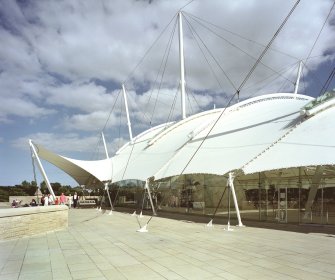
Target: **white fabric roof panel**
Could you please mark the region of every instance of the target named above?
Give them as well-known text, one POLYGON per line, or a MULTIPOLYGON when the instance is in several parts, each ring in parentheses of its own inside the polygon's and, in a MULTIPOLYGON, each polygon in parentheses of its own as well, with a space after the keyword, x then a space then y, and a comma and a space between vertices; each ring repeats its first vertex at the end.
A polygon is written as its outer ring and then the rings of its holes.
POLYGON ((112 177, 112 159, 110 158, 102 160, 87 161, 81 160, 77 160, 64 157, 64 159, 65 159, 71 162, 80 167, 91 174, 95 177, 102 182, 106 181, 110 181, 112 177))
POLYGON ((207 138, 203 143, 200 149, 198 149, 203 139, 208 133, 208 129, 199 134, 191 141, 175 156, 171 162, 156 175, 156 179, 183 174, 201 173, 216 174, 224 174, 232 170, 239 169, 250 160, 277 140, 290 128, 290 123, 294 122, 300 115, 300 108, 314 98, 298 95, 294 98, 293 94, 273 94, 250 99, 230 107, 219 120, 207 138))
POLYGON ((38 156, 42 158, 56 166, 61 169, 75 179, 80 185, 84 185, 91 181, 95 178, 100 181, 105 181, 110 180, 111 176, 112 167, 111 163, 112 163, 111 159, 100 160, 94 161, 85 161, 72 159, 61 156, 54 153, 46 149, 42 146, 34 143, 38 156))
POLYGON ((298 126, 291 132, 263 154, 246 166, 243 170, 246 174, 269 170, 296 167, 304 166, 329 165, 335 165, 335 147, 334 143, 335 135, 335 108, 332 107, 306 120, 298 126))
MULTIPOLYGON (((136 179, 143 180, 147 178, 147 177, 140 176, 134 177, 133 173, 129 174, 129 168, 134 158, 137 158, 145 149, 148 145, 148 142, 161 132, 167 130, 171 123, 165 124, 154 127, 148 130, 133 138, 133 143, 129 142, 116 152, 112 159, 113 163, 113 167, 112 178, 113 182, 118 181, 129 179, 136 179)), ((140 169, 141 171, 143 166, 149 165, 144 162, 140 169)))
POLYGON ((113 174, 113 181, 118 181, 128 179, 136 179, 145 180, 154 175, 184 146, 186 142, 190 140, 189 134, 203 125, 212 122, 218 111, 207 111, 206 113, 198 114, 176 123, 161 131, 150 139, 137 139, 134 145, 130 145, 125 149, 120 152, 113 158, 113 162, 119 162, 121 158, 123 167, 113 174))

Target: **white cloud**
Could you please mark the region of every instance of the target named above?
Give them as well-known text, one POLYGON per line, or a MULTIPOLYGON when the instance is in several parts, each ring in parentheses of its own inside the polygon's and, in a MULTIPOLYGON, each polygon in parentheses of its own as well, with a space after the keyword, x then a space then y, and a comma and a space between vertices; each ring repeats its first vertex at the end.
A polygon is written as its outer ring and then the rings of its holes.
POLYGON ((7 123, 12 121, 8 118, 8 116, 13 115, 23 117, 28 117, 34 119, 38 118, 52 114, 55 114, 56 111, 53 109, 40 108, 30 101, 16 98, 9 98, 2 100, 0 104, 0 122, 7 123))
MULTIPOLYGON (((87 114, 75 114, 71 116, 68 116, 63 119, 63 127, 67 130, 92 131, 98 131, 103 129, 106 123, 108 116, 109 112, 107 111, 103 112, 101 111, 97 111, 87 114)), ((117 120, 114 114, 112 114, 107 124, 107 128, 113 126, 118 125, 117 120)))
MULTIPOLYGON (((182 5, 189 2, 154 1, 150 4, 145 1, 119 1, 82 2, 62 1, 36 1, 20 6, 14 2, 3 8, 6 25, 0 28, 0 36, 3 42, 0 47, 0 57, 3 63, 0 81, 3 91, 2 96, 9 96, 21 99, 28 96, 40 111, 49 111, 45 107, 54 105, 77 109, 88 114, 104 110, 114 102, 112 96, 107 94, 106 88, 93 84, 92 79, 111 80, 121 84, 165 26, 182 5), (52 74, 65 78, 66 84, 52 74)), ((205 19, 222 26, 246 37, 266 44, 270 39, 292 6, 292 2, 272 1, 209 1, 206 5, 196 0, 186 7, 185 11, 205 19)), ((187 85, 191 90, 224 91, 229 94, 235 91, 210 57, 213 69, 217 73, 221 88, 213 76, 188 29, 188 21, 197 28, 208 48, 215 56, 222 56, 218 60, 236 88, 241 82, 255 61, 188 18, 184 23, 185 33, 185 55, 187 74, 187 85)), ((330 1, 307 1, 300 3, 281 34, 275 42, 274 47, 300 59, 306 59, 331 5, 330 1)), ((132 83, 153 82, 157 77, 157 71, 164 53, 169 34, 166 34, 154 47, 152 52, 134 74, 135 79, 132 83)), ((162 86, 168 88, 178 88, 178 43, 174 42, 162 86)), ((215 31, 257 58, 263 48, 224 31, 214 28, 215 31)), ((334 27, 327 24, 312 55, 322 54, 333 47, 334 35, 334 27)), ((291 58, 271 51, 264 58, 263 62, 276 70, 295 61, 291 58)), ((269 75, 269 69, 260 66, 248 84, 262 80, 269 75)), ((314 68, 327 58, 322 56, 310 61, 310 68, 314 68)), ((288 78, 294 81, 294 74, 288 74, 288 78)), ((6 119, 7 111, 1 118, 6 119)))
MULTIPOLYGON (((179 91, 172 89, 162 88, 159 92, 150 90, 140 95, 136 94, 133 90, 128 92, 128 102, 131 112, 131 117, 135 118, 136 121, 149 125, 150 121, 157 124, 177 119, 181 117, 181 100, 179 91)), ((190 92, 189 91, 186 110, 188 115, 198 112, 203 108, 213 104, 213 98, 209 95, 201 95, 190 92)))
MULTIPOLYGON (((92 136, 82 136, 76 133, 59 134, 55 133, 36 133, 34 134, 30 134, 23 137, 20 137, 11 141, 11 146, 17 148, 21 150, 29 150, 29 145, 28 140, 31 139, 33 143, 37 143, 50 150, 56 153, 61 155, 65 155, 71 153, 75 153, 78 159, 91 160, 101 159, 105 158, 105 152, 100 134, 92 136)), ((113 138, 108 134, 106 134, 105 137, 108 151, 110 155, 116 152, 119 148, 125 144, 128 140, 123 138, 117 139, 113 137, 113 138)), ((2 140, 0 137, 0 144, 2 140)))
POLYGON ((79 110, 83 112, 94 112, 96 111, 110 108, 113 103, 118 92, 114 92, 108 95, 105 87, 99 86, 92 82, 86 83, 77 83, 75 82, 70 84, 65 84, 58 86, 53 87, 49 86, 45 91, 46 97, 46 102, 51 105, 60 105, 69 108, 73 108, 79 110))
MULTIPOLYGON (((135 71, 131 72, 179 9, 191 1, 143 1, 129 0, 73 1, 61 0, 57 1, 0 1, 0 129, 6 131, 6 141, 16 148, 28 149, 27 139, 31 138, 37 142, 54 151, 65 153, 91 151, 96 145, 99 133, 109 118, 105 131, 111 153, 127 139, 128 135, 122 99, 118 94, 124 81, 128 92, 130 114, 134 135, 153 125, 164 122, 180 117, 179 79, 179 65, 177 29, 169 53, 166 52, 174 21, 152 48, 135 71), (170 60, 165 64, 161 59, 168 54, 170 60)), ((254 63, 254 59, 232 46, 234 44, 255 58, 258 57, 292 7, 295 1, 261 0, 199 1, 195 0, 183 9, 187 18, 184 22, 185 38, 184 42, 187 92, 193 94, 197 102, 193 102, 193 96, 188 96, 187 115, 216 106, 227 106, 226 94, 232 94, 242 81, 254 63), (218 34, 231 42, 231 45, 189 18, 186 13, 199 17, 247 38, 247 40, 211 25, 207 25, 218 34), (206 45, 201 47, 212 67, 209 67, 190 31, 190 22, 206 45), (219 67, 225 71, 234 85, 234 90, 219 67), (208 50, 214 55, 221 67, 216 65, 208 50), (255 44, 252 39, 264 45, 255 44), (216 73, 216 78, 212 75, 212 71, 216 73)), ((270 49, 261 62, 277 71, 293 65, 300 59, 306 59, 333 3, 333 0, 302 0, 272 47, 290 55, 288 56, 270 49)), ((269 68, 259 65, 242 91, 241 98, 280 90, 292 91, 297 69, 292 68, 284 74, 286 78, 274 79, 269 68)), ((328 20, 308 62, 308 69, 304 69, 305 76, 310 70, 317 70, 322 63, 334 61, 335 26, 328 20)), ((305 85, 315 84, 315 80, 304 80, 305 85)), ((22 156, 16 153, 12 158, 22 156)), ((323 76, 321 82, 325 81, 327 77, 323 76)))
POLYGON ((10 143, 14 147, 25 150, 29 149, 28 139, 32 139, 34 143, 35 142, 42 145, 48 149, 52 149, 53 151, 57 151, 57 153, 76 152, 88 152, 94 150, 98 142, 98 136, 82 137, 75 133, 64 134, 48 133, 36 133, 15 139, 10 143))

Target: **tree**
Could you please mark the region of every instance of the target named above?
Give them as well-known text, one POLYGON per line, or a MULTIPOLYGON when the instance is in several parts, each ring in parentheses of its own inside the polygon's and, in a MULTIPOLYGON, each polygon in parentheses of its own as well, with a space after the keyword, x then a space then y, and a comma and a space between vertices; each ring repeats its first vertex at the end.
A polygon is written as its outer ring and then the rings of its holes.
POLYGON ((40 184, 40 189, 42 193, 43 194, 47 193, 47 188, 45 180, 44 182, 43 180, 40 184))
POLYGON ((72 190, 71 186, 67 186, 69 185, 65 186, 61 186, 61 188, 59 190, 59 195, 62 193, 66 194, 64 195, 69 195, 71 194, 71 190, 72 190))
POLYGON ((36 190, 36 183, 37 182, 33 181, 31 183, 25 180, 21 183, 22 189, 23 193, 24 192, 28 195, 34 195, 34 194, 36 190))
POLYGON ((21 185, 24 187, 30 187, 31 184, 27 181, 25 180, 23 181, 22 181, 21 185))
POLYGON ((55 194, 56 195, 60 195, 60 193, 61 195, 60 190, 62 186, 60 183, 56 182, 55 183, 51 183, 51 186, 55 194))

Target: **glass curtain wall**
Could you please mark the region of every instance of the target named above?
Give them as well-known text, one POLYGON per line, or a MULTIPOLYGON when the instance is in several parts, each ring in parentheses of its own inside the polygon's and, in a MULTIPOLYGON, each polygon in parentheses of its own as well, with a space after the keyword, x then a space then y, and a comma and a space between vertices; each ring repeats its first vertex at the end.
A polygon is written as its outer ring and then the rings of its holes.
MULTIPOLYGON (((288 170, 269 173, 262 173, 237 177, 234 181, 235 190, 242 220, 251 220, 278 223, 282 223, 335 225, 335 173, 332 169, 328 172, 326 168, 313 167, 288 170)), ((184 175, 150 183, 151 194, 154 206, 158 212, 163 211, 183 213, 188 214, 205 215, 210 218, 216 211, 216 216, 228 220, 228 211, 232 220, 236 218, 235 206, 232 197, 228 197, 229 192, 227 186, 227 177, 203 174, 184 175)), ((147 193, 144 189, 144 182, 138 181, 130 181, 119 184, 113 184, 110 189, 111 199, 115 207, 126 207, 138 210, 151 210, 151 204, 147 193)))

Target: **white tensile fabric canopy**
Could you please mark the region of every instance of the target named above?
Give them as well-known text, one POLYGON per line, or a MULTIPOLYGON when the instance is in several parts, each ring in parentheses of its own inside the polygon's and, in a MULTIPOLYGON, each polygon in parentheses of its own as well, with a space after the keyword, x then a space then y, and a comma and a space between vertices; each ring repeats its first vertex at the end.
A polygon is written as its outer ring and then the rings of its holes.
POLYGON ((109 181, 111 179, 112 165, 112 158, 108 159, 93 161, 76 160, 58 155, 46 149, 42 146, 34 143, 38 156, 42 158, 56 166, 61 169, 69 175, 81 185, 93 185, 98 184, 105 181, 109 181))
POLYGON ((335 107, 333 107, 321 112, 298 125, 294 130, 285 137, 279 141, 270 149, 248 164, 243 170, 246 173, 253 173, 260 172, 264 170, 271 170, 304 166, 331 165, 335 165, 335 107))
POLYGON ((157 179, 184 174, 204 173, 222 175, 235 170, 241 170, 245 173, 252 173, 281 168, 286 168, 311 165, 329 165, 334 164, 334 123, 335 111, 333 107, 307 119, 300 114, 300 110, 314 98, 302 95, 283 93, 277 93, 260 96, 243 101, 225 109, 218 109, 206 111, 189 117, 178 122, 165 124, 152 128, 135 137, 132 142, 128 143, 109 159, 98 161, 80 161, 60 156, 53 153, 36 144, 39 156, 57 166, 74 178, 80 184, 86 184, 91 183, 95 180, 113 182, 130 179, 145 180, 153 176, 157 179))
POLYGON ((121 158, 126 162, 118 172, 113 173, 113 181, 118 181, 126 179, 134 179, 145 180, 150 177, 153 176, 175 156, 179 151, 183 150, 184 145, 190 140, 190 134, 203 125, 208 123, 208 121, 213 121, 213 118, 219 113, 216 111, 208 111, 204 114, 199 114, 173 124, 158 133, 151 138, 139 137, 135 139, 133 145, 128 145, 126 149, 120 150, 113 158, 113 162, 119 162, 121 158))
POLYGON ((182 151, 172 160, 168 166, 160 171, 155 177, 160 178, 181 174, 200 173, 204 173, 222 175, 234 170, 240 169, 249 161, 258 154, 264 150, 286 133, 300 116, 300 109, 312 99, 300 95, 295 97, 291 94, 274 94, 254 98, 241 102, 232 106, 225 111, 217 122, 214 128, 209 133, 210 127, 200 133, 185 145, 182 151))

